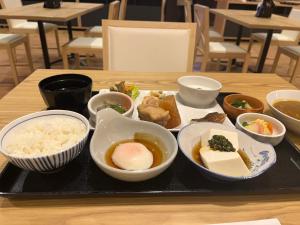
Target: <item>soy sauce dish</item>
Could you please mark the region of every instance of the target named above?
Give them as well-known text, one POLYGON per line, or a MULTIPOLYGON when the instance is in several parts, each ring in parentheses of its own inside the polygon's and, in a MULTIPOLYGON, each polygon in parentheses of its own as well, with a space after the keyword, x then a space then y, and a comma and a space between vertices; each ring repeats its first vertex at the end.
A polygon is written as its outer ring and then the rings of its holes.
POLYGON ((62 75, 56 75, 46 78, 39 82, 38 86, 42 97, 44 101, 48 108, 55 109, 66 109, 75 111, 79 111, 83 109, 87 104, 91 96, 92 90, 92 79, 87 76, 78 74, 64 74, 62 75))

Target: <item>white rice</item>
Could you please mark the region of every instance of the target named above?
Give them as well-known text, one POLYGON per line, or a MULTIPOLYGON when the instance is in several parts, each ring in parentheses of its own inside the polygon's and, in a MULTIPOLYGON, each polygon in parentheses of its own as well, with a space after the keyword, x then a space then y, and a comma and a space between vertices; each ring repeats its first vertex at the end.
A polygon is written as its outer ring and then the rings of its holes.
POLYGON ((26 157, 41 156, 58 153, 59 152, 73 146, 83 139, 86 133, 87 129, 84 123, 78 119, 72 117, 61 115, 54 115, 52 116, 47 116, 34 119, 27 121, 13 129, 9 133, 5 139, 4 146, 4 150, 10 155, 20 157, 26 157))

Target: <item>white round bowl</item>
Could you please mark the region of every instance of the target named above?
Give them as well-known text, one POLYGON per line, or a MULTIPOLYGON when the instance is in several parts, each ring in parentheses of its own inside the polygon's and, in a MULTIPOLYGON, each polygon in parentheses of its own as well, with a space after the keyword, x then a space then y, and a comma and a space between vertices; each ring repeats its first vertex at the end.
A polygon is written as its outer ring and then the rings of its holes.
POLYGON ((264 143, 259 142, 242 132, 234 128, 228 127, 224 125, 210 122, 202 122, 198 123, 195 123, 185 126, 179 133, 177 138, 180 149, 182 152, 195 167, 200 173, 212 180, 227 181, 231 182, 234 181, 239 181, 251 179, 256 177, 260 175, 266 171, 271 168, 272 165, 276 163, 276 153, 272 145, 264 143), (192 152, 195 145, 199 143, 202 135, 212 128, 220 130, 224 130, 236 132, 238 135, 239 146, 248 156, 252 163, 251 174, 248 176, 229 176, 214 172, 208 169, 194 160, 192 152))
POLYGON ((179 95, 185 104, 189 106, 196 107, 204 107, 208 106, 214 102, 220 91, 222 87, 222 84, 218 81, 207 77, 201 76, 183 76, 178 79, 177 82, 179 86, 179 95))
POLYGON ((133 101, 128 95, 118 92, 107 92, 109 93, 104 93, 98 94, 94 96, 89 100, 88 105, 88 109, 90 117, 90 120, 95 123, 96 119, 96 115, 97 107, 101 106, 101 105, 105 104, 105 101, 113 102, 115 104, 125 105, 123 104, 129 105, 129 109, 124 113, 122 115, 127 117, 131 117, 133 113, 134 109, 134 105, 133 101))
POLYGON ((273 145, 274 146, 279 145, 277 144, 281 143, 284 138, 286 131, 285 126, 278 120, 270 116, 262 114, 256 113, 246 113, 238 116, 236 120, 236 127, 240 130, 252 137, 256 140, 264 143, 268 143, 273 145), (274 134, 270 135, 265 135, 256 133, 247 129, 242 125, 245 122, 249 122, 257 119, 261 119, 263 120, 271 123, 275 129, 274 130, 274 134))
POLYGON ((273 104, 281 100, 291 100, 300 101, 300 90, 279 90, 268 93, 268 94, 266 98, 267 102, 268 105, 271 110, 272 114, 285 125, 287 129, 292 131, 296 133, 296 134, 300 134, 300 128, 299 130, 300 124, 300 120, 298 120, 294 118, 283 113, 274 107, 273 104))
POLYGON ((78 156, 83 149, 87 140, 89 132, 89 123, 87 119, 83 116, 75 112, 64 110, 51 110, 47 111, 43 111, 30 114, 19 118, 13 121, 7 125, 1 130, 0 135, 0 141, 1 145, 0 148, 0 152, 13 164, 23 169, 28 170, 40 172, 51 172, 56 170, 64 166, 78 156), (86 127, 86 132, 83 138, 77 143, 69 148, 64 149, 60 152, 52 154, 39 156, 29 157, 21 157, 13 156, 7 153, 3 147, 6 140, 7 135, 23 123, 37 118, 50 116, 48 115, 62 115, 72 117, 81 121, 86 127))
POLYGON ((136 121, 123 116, 112 109, 108 109, 100 110, 97 114, 97 126, 90 143, 90 149, 91 157, 100 169, 110 176, 123 181, 132 182, 143 181, 157 176, 167 169, 171 165, 177 154, 178 148, 176 139, 171 132, 159 125, 150 122, 140 121, 136 121), (132 139, 135 133, 144 133, 153 135, 157 140, 161 146, 164 146, 164 161, 158 166, 146 170, 138 171, 130 171, 114 168, 108 165, 105 160, 105 156, 108 149, 117 142, 128 139, 132 139))

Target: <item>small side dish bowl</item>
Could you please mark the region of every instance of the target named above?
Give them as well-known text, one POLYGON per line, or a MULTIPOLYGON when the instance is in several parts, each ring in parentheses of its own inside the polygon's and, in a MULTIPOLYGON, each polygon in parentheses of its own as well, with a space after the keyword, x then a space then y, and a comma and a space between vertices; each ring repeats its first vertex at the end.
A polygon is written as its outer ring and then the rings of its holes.
POLYGON ((254 113, 246 113, 238 116, 236 122, 236 127, 240 130, 252 137, 256 140, 264 143, 268 143, 273 145, 274 146, 275 146, 282 142, 286 132, 286 129, 284 125, 278 120, 270 116, 262 114, 254 113), (270 123, 271 125, 272 123, 273 134, 269 135, 265 135, 257 133, 245 128, 242 123, 248 123, 255 120, 260 119, 270 123))
POLYGON ((110 176, 122 181, 135 182, 147 180, 157 176, 167 169, 175 159, 178 149, 177 141, 171 132, 159 125, 149 122, 132 120, 132 119, 125 117, 121 115, 112 109, 108 108, 97 112, 97 125, 90 143, 90 151, 92 159, 101 170, 110 176), (154 137, 157 144, 163 147, 164 150, 163 155, 163 161, 155 167, 143 170, 132 171, 119 169, 111 166, 107 163, 106 158, 107 151, 109 150, 112 145, 121 141, 133 139, 136 133, 149 134, 154 137))
MULTIPOLYGON (((83 149, 87 140, 89 132, 89 123, 87 119, 83 116, 75 112, 63 110, 50 110, 48 111, 43 111, 30 114, 26 115, 15 120, 8 124, 1 130, 0 135, 0 152, 13 164, 23 169, 33 171, 45 173, 53 172, 60 168, 61 168, 77 157, 83 149), (45 117, 45 122, 48 127, 49 132, 54 128, 48 125, 48 121, 50 117, 59 117, 61 116, 66 117, 76 121, 82 123, 82 127, 86 127, 86 130, 80 139, 74 144, 53 153, 41 153, 33 154, 29 156, 23 155, 18 155, 10 153, 6 148, 11 139, 16 143, 16 134, 13 133, 17 131, 15 130, 25 126, 25 124, 32 124, 39 119, 44 119, 45 117)), ((38 139, 38 136, 34 136, 28 140, 28 138, 20 137, 20 140, 24 140, 29 141, 32 139, 38 139)), ((38 126, 42 126, 39 123, 38 126)))
POLYGON ((236 119, 240 114, 251 112, 256 113, 263 113, 264 107, 264 106, 263 102, 253 97, 241 94, 233 94, 229 95, 224 98, 223 107, 225 112, 228 116, 228 117, 232 119, 236 119), (249 105, 253 108, 249 109, 245 109, 234 107, 232 104, 236 101, 245 101, 249 103, 249 105))
POLYGON ((38 84, 41 95, 45 103, 49 108, 54 109, 64 109, 77 111, 81 111, 87 104, 91 96, 92 92, 92 79, 87 76, 78 74, 65 74, 61 75, 57 75, 48 77, 42 80, 38 84))
POLYGON ((222 84, 218 81, 207 77, 201 76, 183 76, 178 79, 177 82, 179 86, 179 95, 186 105, 188 105, 194 107, 205 107, 213 103, 218 95, 222 87, 222 84))
POLYGON ((200 123, 196 123, 185 126, 179 133, 177 138, 180 150, 195 167, 202 174, 208 178, 214 180, 231 182, 235 181, 239 181, 248 180, 256 177, 262 174, 272 167, 272 165, 276 163, 276 153, 272 145, 259 142, 239 130, 220 124, 208 122, 202 122, 200 123), (252 164, 250 171, 252 173, 248 176, 229 176, 219 173, 214 172, 210 170, 203 165, 199 163, 195 160, 193 155, 193 151, 195 147, 200 141, 202 136, 210 129, 214 129, 235 132, 238 134, 239 149, 245 152, 252 164))
POLYGON ((266 98, 267 102, 268 105, 273 115, 285 125, 287 129, 292 131, 300 135, 300 128, 299 130, 300 124, 300 120, 299 120, 288 115, 282 112, 276 108, 274 107, 274 103, 281 101, 300 101, 300 90, 279 90, 268 93, 266 98))
POLYGON ((107 92, 109 93, 104 93, 98 94, 94 96, 89 100, 88 105, 88 109, 90 117, 90 120, 95 123, 96 121, 96 114, 99 109, 98 108, 105 105, 106 104, 113 104, 120 105, 127 110, 122 115, 127 117, 131 117, 133 113, 134 109, 134 104, 132 99, 128 95, 118 92, 107 92))

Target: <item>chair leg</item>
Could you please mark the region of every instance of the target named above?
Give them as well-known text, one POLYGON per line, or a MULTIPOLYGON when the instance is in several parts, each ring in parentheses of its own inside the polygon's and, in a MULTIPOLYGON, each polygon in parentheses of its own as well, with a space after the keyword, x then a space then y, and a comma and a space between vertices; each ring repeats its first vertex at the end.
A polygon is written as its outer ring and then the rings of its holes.
POLYGON ((250 39, 247 52, 250 54, 251 52, 252 46, 254 41, 253 37, 250 37, 250 39))
POLYGON ((30 69, 31 72, 35 71, 34 70, 32 57, 31 52, 29 41, 29 39, 27 38, 24 43, 26 56, 27 56, 28 65, 30 69))
POLYGON ((243 73, 247 73, 248 72, 248 68, 250 56, 250 54, 246 54, 244 60, 242 71, 243 73))
POLYGON ((80 54, 76 53, 75 56, 75 67, 76 69, 80 69, 80 54))
POLYGON ((57 48, 58 56, 61 57, 61 48, 60 44, 59 37, 58 29, 56 29, 54 30, 56 42, 57 48))
POLYGON ((289 82, 292 83, 294 81, 295 77, 295 76, 299 70, 300 68, 300 58, 298 58, 296 62, 296 65, 295 66, 289 82))
POLYGON ((275 72, 276 68, 278 65, 279 60, 281 55, 281 51, 279 47, 276 54, 276 55, 274 59, 273 65, 271 71, 273 74, 275 72))
POLYGON ((18 74, 17 71, 16 65, 14 59, 13 51, 12 48, 8 47, 7 50, 7 52, 9 59, 11 67, 13 78, 15 85, 17 85, 19 83, 17 75, 18 74))
POLYGON ((293 74, 296 62, 296 60, 295 60, 292 58, 291 57, 289 65, 288 74, 289 75, 291 76, 293 74))
POLYGON ((231 70, 232 63, 232 59, 228 59, 226 72, 230 72, 231 70))
POLYGON ((218 58, 217 61, 217 69, 219 72, 221 65, 221 58, 218 58))
POLYGON ((208 61, 208 57, 207 56, 203 56, 203 58, 201 64, 201 72, 205 72, 206 70, 207 65, 208 61))
POLYGON ((68 54, 68 53, 63 47, 62 50, 62 56, 64 69, 69 69, 68 54))

